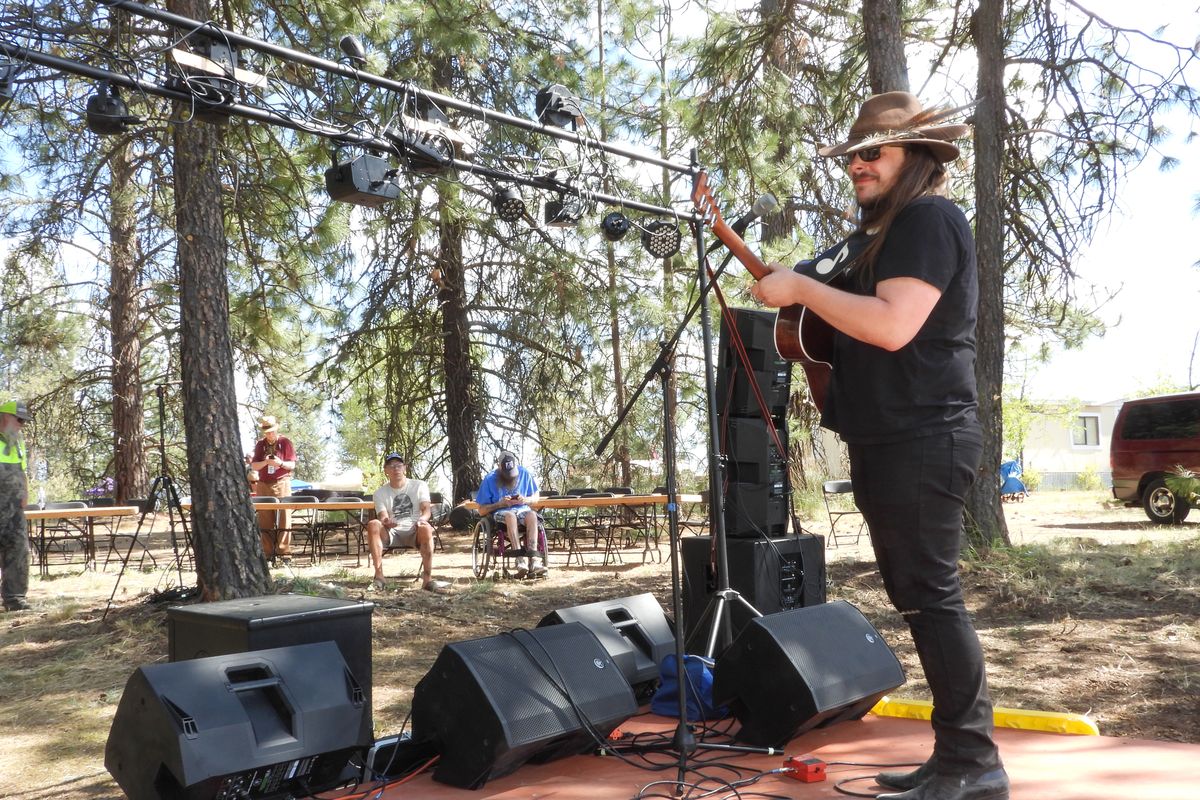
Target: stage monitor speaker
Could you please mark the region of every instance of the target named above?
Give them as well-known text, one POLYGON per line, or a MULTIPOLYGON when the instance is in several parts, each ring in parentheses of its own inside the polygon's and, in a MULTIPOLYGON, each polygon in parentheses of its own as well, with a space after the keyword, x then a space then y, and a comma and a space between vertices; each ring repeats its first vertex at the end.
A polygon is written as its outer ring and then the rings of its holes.
MULTIPOLYGON (((736 590, 760 613, 767 614, 826 603, 826 577, 824 539, 820 536, 803 534, 776 539, 726 539, 726 550, 730 587, 736 590)), ((695 652, 697 625, 718 586, 717 577, 713 565, 711 537, 689 536, 682 539, 684 621, 689 652, 695 652)), ((731 634, 736 637, 753 616, 739 604, 730 605, 731 634)))
POLYGON ((863 716, 884 695, 906 681, 900 663, 877 631, 855 607, 841 600, 752 619, 717 661, 714 671, 713 702, 727 705, 742 725, 735 738, 756 746, 781 747, 803 731, 863 716))
POLYGON ((664 611, 652 594, 645 594, 596 602, 554 611, 547 615, 539 622, 538 627, 573 622, 578 622, 586 626, 597 638, 621 671, 639 699, 653 693, 658 684, 662 659, 674 651, 674 633, 664 611))
POLYGON ((603 743, 608 734, 638 710, 632 689, 596 636, 582 623, 573 622, 444 645, 432 668, 415 686, 411 715, 414 741, 432 741, 441 756, 432 774, 435 780, 463 788, 478 788, 489 780, 510 773, 526 762, 540 763, 589 750, 603 743))
POLYGON ((751 386, 756 382, 772 417, 781 418, 785 415, 790 387, 791 363, 779 356, 774 341, 775 313, 752 309, 734 308, 730 310, 749 362, 749 372, 739 358, 731 340, 729 322, 723 315, 720 327, 717 373, 717 405, 721 416, 741 416, 758 417, 761 411, 751 386))
POLYGON ((363 732, 369 737, 373 732, 371 707, 372 685, 372 615, 374 604, 367 601, 352 601, 302 595, 270 595, 167 608, 168 658, 175 661, 327 641, 335 641, 355 678, 366 694, 367 701, 363 732))
POLYGON ((372 743, 362 724, 367 705, 366 697, 334 642, 324 642, 139 667, 129 678, 114 717, 105 749, 105 766, 131 800, 211 800, 230 798, 261 800, 310 795, 339 785, 356 776, 350 768, 351 757, 372 743))

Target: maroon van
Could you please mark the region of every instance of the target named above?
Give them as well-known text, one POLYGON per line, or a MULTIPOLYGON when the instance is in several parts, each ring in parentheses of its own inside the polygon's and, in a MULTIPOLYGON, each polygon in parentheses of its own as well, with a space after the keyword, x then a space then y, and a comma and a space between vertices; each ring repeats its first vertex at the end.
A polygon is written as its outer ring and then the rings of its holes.
POLYGON ((1121 408, 1115 420, 1110 449, 1113 496, 1130 506, 1141 505, 1151 521, 1162 524, 1177 524, 1184 521, 1190 509, 1189 503, 1171 493, 1163 479, 1179 465, 1200 473, 1200 392, 1149 397, 1128 401, 1121 408))

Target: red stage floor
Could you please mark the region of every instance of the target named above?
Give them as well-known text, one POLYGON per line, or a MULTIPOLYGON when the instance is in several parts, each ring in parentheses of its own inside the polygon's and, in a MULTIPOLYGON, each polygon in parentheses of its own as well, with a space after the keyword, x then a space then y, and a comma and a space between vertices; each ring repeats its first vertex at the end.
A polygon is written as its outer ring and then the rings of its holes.
MULTIPOLYGON (((1197 800, 1200 796, 1200 745, 1095 736, 1065 735, 997 728, 996 736, 1012 782, 1011 800, 1197 800)), ((436 783, 427 774, 369 796, 385 800, 455 798, 510 800, 626 800, 639 796, 672 797, 673 786, 646 786, 657 780, 674 781, 676 769, 652 772, 637 769, 611 757, 577 756, 541 765, 527 765, 472 792, 436 783)), ((790 743, 786 755, 812 754, 827 762, 891 763, 924 760, 932 748, 932 734, 928 722, 867 715, 863 720, 838 724, 828 729, 809 732, 790 743)), ((770 795, 802 799, 847 797, 834 788, 834 783, 849 777, 874 774, 874 767, 829 766, 825 782, 808 784, 773 775, 741 790, 741 797, 770 795)), ((718 758, 742 768, 745 775, 780 767, 783 757, 723 753, 718 758)), ((675 729, 673 721, 657 717, 640 717, 621 727, 628 732, 675 729)), ((856 792, 879 791, 870 780, 848 784, 847 788, 856 792)), ((710 766, 703 771, 719 779, 736 780, 732 774, 710 766)), ((714 791, 708 798, 739 797, 730 791, 714 791)), ((706 760, 717 756, 710 752, 698 756, 706 760)), ((695 791, 690 796, 697 799, 703 792, 695 791)))

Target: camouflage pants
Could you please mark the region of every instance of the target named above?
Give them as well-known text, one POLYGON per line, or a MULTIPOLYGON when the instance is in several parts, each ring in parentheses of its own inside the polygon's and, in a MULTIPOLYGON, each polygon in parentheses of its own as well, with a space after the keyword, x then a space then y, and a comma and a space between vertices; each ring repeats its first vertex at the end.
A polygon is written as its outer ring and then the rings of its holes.
POLYGON ((28 540, 25 516, 21 504, 6 499, 0 499, 0 594, 5 603, 17 599, 24 599, 27 592, 29 579, 29 557, 28 540))

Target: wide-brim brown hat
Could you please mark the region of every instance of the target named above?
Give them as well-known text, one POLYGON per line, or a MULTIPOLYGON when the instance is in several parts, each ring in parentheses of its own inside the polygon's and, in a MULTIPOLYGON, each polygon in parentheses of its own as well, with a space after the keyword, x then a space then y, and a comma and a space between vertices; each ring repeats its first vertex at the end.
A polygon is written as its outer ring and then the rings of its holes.
POLYGON ((851 127, 845 143, 818 148, 819 155, 826 157, 834 157, 851 154, 860 150, 890 144, 924 145, 943 163, 956 159, 961 152, 953 140, 961 138, 969 133, 969 126, 959 123, 946 123, 941 121, 959 110, 925 109, 917 97, 909 92, 889 92, 872 96, 864 102, 857 118, 851 127))
POLYGON ((279 430, 279 424, 276 418, 268 415, 269 416, 263 416, 260 421, 260 432, 263 434, 279 430))

